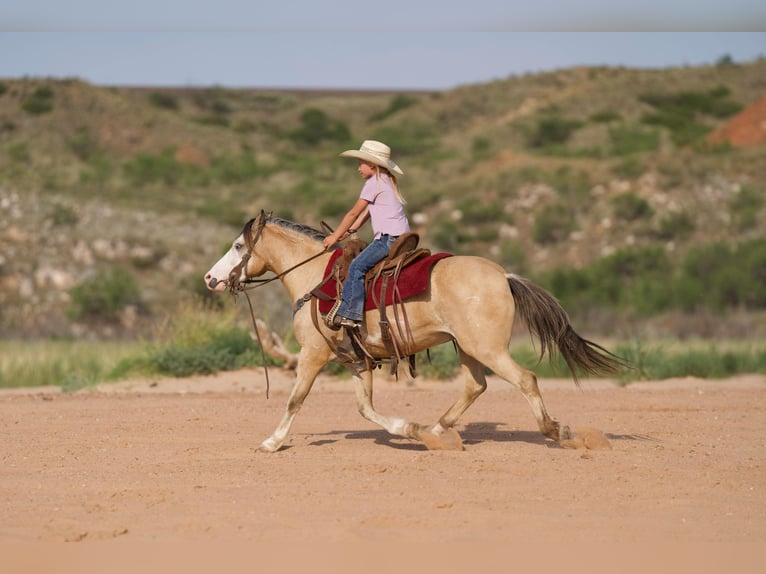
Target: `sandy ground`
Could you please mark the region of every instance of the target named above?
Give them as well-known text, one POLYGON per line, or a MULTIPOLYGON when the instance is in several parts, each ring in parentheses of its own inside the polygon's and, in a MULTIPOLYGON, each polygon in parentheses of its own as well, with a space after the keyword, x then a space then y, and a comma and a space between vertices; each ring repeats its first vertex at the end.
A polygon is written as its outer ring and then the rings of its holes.
MULTIPOLYGON (((300 539, 301 544, 363 543, 444 544, 531 543, 554 540, 560 543, 613 545, 643 543, 691 544, 709 548, 735 544, 737 557, 764 566, 766 531, 766 376, 749 376, 717 381, 689 379, 633 384, 623 388, 604 380, 586 380, 579 390, 571 381, 541 380, 541 387, 550 415, 574 428, 598 428, 609 438, 611 450, 565 449, 541 436, 524 397, 503 382, 491 378, 489 390, 466 413, 458 427, 465 451, 428 451, 422 444, 391 436, 358 415, 351 381, 320 377, 299 415, 284 450, 274 454, 256 452, 257 444, 272 432, 282 414, 292 375, 272 368, 270 397, 267 401, 262 369, 195 378, 123 382, 65 395, 52 388, 0 392, 0 543, 77 543, 77 547, 134 542, 242 542, 268 544, 300 539)), ((432 424, 460 394, 459 382, 398 382, 378 376, 374 403, 381 412, 432 424)))

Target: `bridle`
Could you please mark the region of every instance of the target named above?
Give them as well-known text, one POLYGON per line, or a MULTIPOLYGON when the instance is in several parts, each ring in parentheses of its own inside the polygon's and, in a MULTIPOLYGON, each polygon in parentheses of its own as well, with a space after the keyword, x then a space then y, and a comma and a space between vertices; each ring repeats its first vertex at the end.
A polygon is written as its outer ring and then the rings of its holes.
POLYGON ((272 216, 272 212, 267 213, 262 210, 255 220, 248 223, 243 231, 246 250, 239 263, 233 267, 224 283, 235 301, 239 293, 244 293, 249 307, 253 327, 261 351, 266 380, 266 396, 268 400, 270 384, 265 354, 257 324, 253 306, 248 293, 249 290, 266 285, 283 277, 294 270, 327 253, 325 249, 294 265, 282 272, 267 279, 253 279, 247 278, 243 281, 240 279, 251 257, 256 244, 260 238, 267 223, 272 216))
POLYGON ((265 285, 282 278, 291 272, 300 267, 327 253, 325 249, 296 264, 276 275, 267 279, 251 278, 247 278, 243 281, 239 280, 250 259, 254 248, 263 231, 266 224, 272 216, 271 211, 267 214, 262 210, 258 217, 252 225, 246 227, 244 231, 246 251, 239 263, 231 270, 227 278, 224 282, 230 292, 235 298, 239 292, 244 292, 265 285))

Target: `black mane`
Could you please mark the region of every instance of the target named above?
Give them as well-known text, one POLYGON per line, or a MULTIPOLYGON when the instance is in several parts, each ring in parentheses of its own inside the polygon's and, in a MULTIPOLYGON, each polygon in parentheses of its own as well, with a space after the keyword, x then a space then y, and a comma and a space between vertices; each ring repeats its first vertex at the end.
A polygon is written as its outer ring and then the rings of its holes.
MULTIPOLYGON (((272 223, 284 228, 298 232, 318 242, 322 242, 326 236, 326 233, 308 226, 273 216, 268 218, 267 222, 272 223)), ((242 233, 245 237, 249 235, 256 218, 253 218, 246 223, 243 228, 242 233)))

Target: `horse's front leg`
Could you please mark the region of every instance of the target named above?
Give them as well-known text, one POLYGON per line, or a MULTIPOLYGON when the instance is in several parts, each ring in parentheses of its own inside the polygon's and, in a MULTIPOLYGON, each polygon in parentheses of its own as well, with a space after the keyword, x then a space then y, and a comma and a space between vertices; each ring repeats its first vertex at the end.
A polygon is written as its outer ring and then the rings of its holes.
POLYGON ((281 448, 289 432, 293 422, 312 386, 320 370, 327 362, 327 358, 322 358, 303 349, 300 353, 296 370, 296 380, 287 403, 285 412, 279 424, 272 434, 260 444, 259 451, 273 453, 281 448))
POLYGON ((358 409, 360 414, 366 419, 382 427, 391 434, 417 440, 419 440, 418 433, 419 425, 409 422, 405 419, 398 417, 390 417, 382 415, 375 410, 373 404, 373 375, 371 370, 360 370, 355 367, 351 367, 353 377, 358 409))

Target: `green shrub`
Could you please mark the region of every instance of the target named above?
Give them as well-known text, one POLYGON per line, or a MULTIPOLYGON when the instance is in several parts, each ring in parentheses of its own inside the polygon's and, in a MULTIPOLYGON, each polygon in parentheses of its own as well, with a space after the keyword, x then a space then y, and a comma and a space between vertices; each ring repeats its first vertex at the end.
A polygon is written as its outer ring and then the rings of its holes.
POLYGON ((700 140, 710 131, 710 127, 697 121, 699 115, 705 115, 719 119, 728 117, 741 110, 741 105, 727 98, 730 93, 729 89, 724 86, 718 86, 706 92, 685 91, 673 94, 669 93, 646 93, 639 96, 639 100, 655 108, 656 112, 644 114, 640 120, 644 123, 664 127, 670 130, 672 139, 677 146, 687 145, 700 140))
POLYGON ((369 119, 374 122, 383 120, 393 115, 402 110, 409 108, 417 103, 417 99, 404 94, 398 94, 392 97, 387 108, 377 113, 372 115, 369 119))
POLYGON ((236 328, 214 333, 209 340, 193 345, 185 345, 173 344, 151 351, 149 357, 149 364, 156 373, 181 377, 199 374, 212 374, 218 372, 256 365, 262 362, 248 331, 236 328))
POLYGON ((78 320, 93 319, 114 320, 118 318, 121 311, 129 305, 135 305, 140 303, 140 290, 133 276, 126 270, 118 267, 101 272, 92 279, 76 286, 70 290, 71 300, 69 310, 69 315, 78 320))
POLYGON ((653 211, 648 202, 633 192, 626 192, 612 198, 610 202, 613 208, 615 216, 626 221, 635 221, 641 219, 652 217, 653 211))
POLYGON ((657 234, 659 238, 664 240, 685 239, 689 237, 694 232, 694 221, 691 216, 684 212, 674 212, 668 214, 660 219, 657 234))
POLYGON ((315 146, 326 140, 342 142, 348 141, 351 137, 349 129, 345 123, 338 121, 332 121, 323 110, 315 108, 309 108, 304 111, 301 116, 301 127, 290 133, 290 137, 295 141, 301 144, 309 146, 315 146))
POLYGON ((22 109, 26 112, 33 115, 40 115, 46 113, 51 112, 53 108, 53 100, 54 94, 52 88, 45 86, 43 86, 36 89, 32 94, 32 95, 24 99, 21 105, 22 109))
POLYGON ((748 186, 743 186, 738 193, 733 196, 729 203, 731 211, 739 214, 745 212, 754 212, 760 210, 764 203, 764 192, 758 189, 748 186))
POLYGON ((148 98, 149 101, 152 106, 162 109, 175 111, 179 109, 179 104, 177 98, 170 94, 162 92, 152 92, 148 98))
POLYGON ((478 137, 473 140, 471 149, 473 161, 487 159, 490 155, 492 147, 491 141, 485 138, 478 137))
POLYGON ((173 186, 185 181, 193 182, 202 180, 202 168, 196 165, 184 164, 175 159, 175 148, 167 148, 158 154, 139 154, 124 164, 123 170, 130 183, 140 186, 155 183, 161 183, 173 186))
POLYGON ((566 143, 574 132, 582 126, 582 122, 578 120, 567 119, 559 116, 546 116, 538 120, 536 126, 527 138, 528 145, 533 148, 543 148, 566 143))
POLYGON ((83 183, 90 183, 103 184, 111 178, 113 171, 113 166, 111 160, 106 156, 100 153, 98 153, 88 158, 86 166, 80 172, 80 181, 83 183))
POLYGON ((635 380, 659 380, 676 377, 722 378, 744 373, 766 373, 766 351, 752 348, 731 350, 722 350, 712 344, 706 348, 672 349, 657 347, 645 347, 641 341, 630 343, 623 343, 615 346, 615 353, 626 359, 637 368, 623 371, 620 377, 622 384, 635 380))
POLYGON ((679 305, 688 310, 704 308, 720 311, 729 308, 743 307, 754 309, 766 308, 766 239, 757 239, 737 245, 736 249, 723 242, 716 242, 690 249, 682 261, 682 274, 678 281, 685 295, 685 299, 679 301, 679 305))
POLYGON ((77 224, 79 220, 79 216, 74 208, 60 203, 54 203, 51 208, 51 214, 50 216, 54 226, 73 226, 77 224))
POLYGON ((20 163, 27 163, 31 160, 31 156, 27 143, 20 142, 9 145, 7 149, 8 156, 13 162, 20 163))
POLYGON ((230 120, 226 117, 221 115, 215 114, 206 114, 208 115, 194 116, 193 121, 202 125, 208 126, 228 128, 230 124, 230 120))
POLYGON ((244 152, 237 157, 223 156, 214 158, 210 167, 210 175, 215 180, 227 184, 241 183, 253 180, 261 175, 261 171, 256 161, 255 154, 244 152))
POLYGON ((505 241, 500 244, 500 257, 499 262, 505 269, 518 274, 526 274, 528 267, 527 254, 522 245, 515 241, 505 241))
POLYGON ((576 229, 576 221, 572 212, 564 205, 558 203, 544 207, 535 217, 533 229, 533 237, 538 243, 545 244, 557 243, 569 237, 569 234, 576 229))
POLYGON ((622 178, 631 179, 635 179, 641 176, 645 172, 646 168, 644 164, 633 157, 623 159, 619 164, 611 166, 610 171, 615 175, 622 178))
POLYGON ((0 96, 2 96, 7 91, 7 87, 4 83, 0 82, 0 96))
POLYGON ((80 160, 87 161, 98 152, 98 145, 97 143, 90 134, 87 129, 79 129, 77 134, 68 140, 68 146, 80 160))
POLYGON ((440 152, 440 140, 432 125, 409 121, 398 125, 382 126, 375 130, 372 137, 378 140, 391 143, 395 150, 398 162, 404 156, 418 156, 423 157, 425 153, 433 157, 440 152))
POLYGON ((614 126, 609 128, 610 145, 609 150, 611 155, 621 156, 639 153, 655 151, 659 149, 660 142, 659 135, 656 130, 645 129, 638 126, 634 127, 624 126, 614 126))
POLYGON ((333 218, 345 215, 350 205, 348 201, 338 197, 330 197, 320 203, 319 210, 320 217, 327 218, 333 218))
POLYGON ((621 115, 613 111, 609 110, 606 110, 592 114, 589 118, 590 121, 598 123, 609 123, 620 120, 622 119, 621 115))
POLYGON ((432 348, 427 352, 421 352, 416 355, 416 363, 418 376, 429 379, 445 380, 450 379, 457 375, 460 365, 459 357, 456 351, 453 343, 446 343, 432 348))
POLYGON ((234 131, 241 134, 248 134, 256 131, 257 127, 255 123, 248 119, 242 119, 237 121, 233 127, 234 131))

